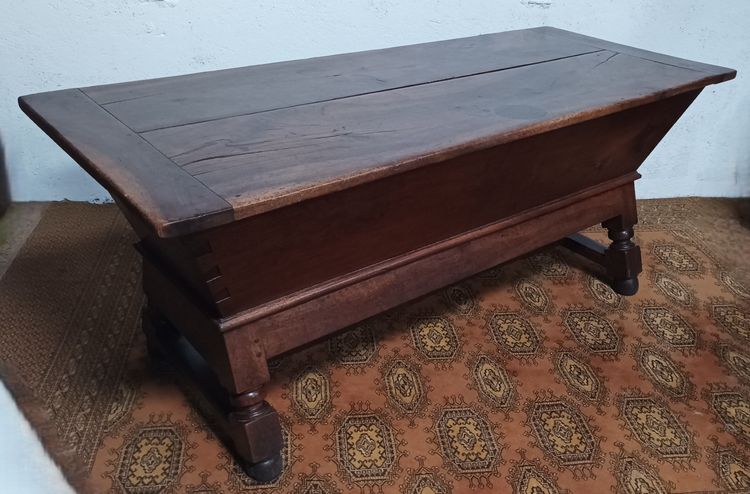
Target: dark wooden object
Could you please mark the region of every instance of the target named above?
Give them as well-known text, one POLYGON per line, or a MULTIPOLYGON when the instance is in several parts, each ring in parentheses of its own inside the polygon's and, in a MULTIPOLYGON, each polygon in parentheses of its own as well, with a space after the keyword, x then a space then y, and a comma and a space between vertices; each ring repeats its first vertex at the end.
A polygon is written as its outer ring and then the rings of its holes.
POLYGON ((380 312, 601 222, 613 243, 607 248, 576 234, 564 243, 604 267, 615 291, 628 296, 636 292, 641 253, 631 240, 636 219, 634 184, 639 166, 705 86, 732 79, 735 71, 648 52, 551 28, 540 28, 426 44, 113 85, 49 92, 19 98, 20 108, 111 193, 139 235, 148 307, 144 310, 144 328, 153 354, 183 362, 210 393, 224 417, 218 422, 251 476, 268 481, 280 473, 281 430, 275 410, 263 400, 269 378, 267 359, 327 335, 380 312))

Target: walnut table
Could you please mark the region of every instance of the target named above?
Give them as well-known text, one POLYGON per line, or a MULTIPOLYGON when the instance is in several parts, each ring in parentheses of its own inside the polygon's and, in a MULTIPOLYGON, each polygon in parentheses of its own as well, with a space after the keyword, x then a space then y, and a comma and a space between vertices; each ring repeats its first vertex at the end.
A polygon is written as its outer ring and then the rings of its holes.
POLYGON ((734 78, 734 70, 669 57, 548 27, 440 42, 127 83, 41 93, 19 98, 24 112, 111 193, 141 239, 138 246, 144 257, 143 285, 148 302, 142 317, 152 354, 186 364, 223 414, 216 424, 250 475, 263 482, 280 474, 282 433, 276 411, 264 399, 264 385, 270 380, 267 360, 414 298, 566 237, 565 244, 602 265, 614 291, 626 295, 636 293, 641 253, 631 240, 636 217, 634 186, 638 167, 705 86, 734 78), (601 222, 613 243, 607 248, 574 233, 601 222))

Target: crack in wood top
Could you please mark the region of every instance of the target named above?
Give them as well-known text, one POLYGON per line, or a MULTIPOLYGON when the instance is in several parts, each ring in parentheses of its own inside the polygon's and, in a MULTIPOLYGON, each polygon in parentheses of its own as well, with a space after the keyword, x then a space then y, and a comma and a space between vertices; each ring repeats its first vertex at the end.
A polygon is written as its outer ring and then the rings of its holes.
POLYGON ((733 70, 671 57, 547 27, 416 45, 151 80, 45 93, 20 98, 23 110, 108 190, 139 214, 161 237, 192 233, 456 157, 663 99, 735 77, 733 70))

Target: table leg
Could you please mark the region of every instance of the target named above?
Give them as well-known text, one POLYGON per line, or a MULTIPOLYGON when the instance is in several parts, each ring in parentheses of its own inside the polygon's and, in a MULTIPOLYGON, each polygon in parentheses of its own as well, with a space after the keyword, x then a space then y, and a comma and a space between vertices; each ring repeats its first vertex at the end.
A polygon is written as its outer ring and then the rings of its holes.
POLYGON ((261 482, 266 482, 274 480, 281 474, 283 466, 281 455, 282 443, 282 432, 277 412, 264 400, 264 393, 262 388, 257 390, 231 396, 231 411, 228 416, 230 432, 236 451, 243 460, 243 466, 246 473, 251 477, 261 482))
POLYGON ((249 476, 262 483, 271 482, 281 474, 283 467, 281 454, 283 439, 278 413, 265 400, 264 382, 253 390, 236 394, 231 393, 221 386, 216 376, 204 360, 171 323, 156 310, 150 306, 143 309, 142 322, 149 354, 153 362, 160 367, 167 365, 178 370, 180 378, 190 378, 190 384, 197 384, 196 390, 202 394, 206 400, 198 400, 197 405, 204 405, 207 400, 211 409, 201 409, 219 429, 219 435, 233 451, 249 476))
POLYGON ((623 215, 603 222, 602 226, 608 230, 608 236, 612 241, 605 254, 606 266, 609 275, 612 280, 612 287, 615 292, 624 295, 634 295, 638 290, 638 275, 642 270, 640 247, 635 244, 632 240, 634 233, 632 223, 625 221, 623 215))
POLYGON ((603 222, 602 226, 608 230, 608 236, 612 240, 611 244, 607 247, 581 234, 571 235, 563 241, 563 245, 573 251, 603 266, 607 273, 612 288, 616 293, 628 296, 636 294, 638 290, 638 274, 642 271, 640 247, 632 242, 633 233, 633 224, 626 222, 621 216, 603 222))

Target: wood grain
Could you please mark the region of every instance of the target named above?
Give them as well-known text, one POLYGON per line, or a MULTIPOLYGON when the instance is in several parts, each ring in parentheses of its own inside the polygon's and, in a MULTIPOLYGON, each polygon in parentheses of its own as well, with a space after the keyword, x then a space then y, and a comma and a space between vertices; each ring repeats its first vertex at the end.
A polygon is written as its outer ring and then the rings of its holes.
POLYGON ((80 91, 73 89, 38 94, 19 98, 19 106, 34 122, 114 196, 127 204, 161 236, 171 236, 185 233, 184 223, 198 223, 205 228, 225 223, 233 219, 232 209, 228 203, 200 182, 178 167, 142 138, 114 118, 80 91))
POLYGON ((245 307, 253 306, 471 230, 567 195, 633 173, 697 95, 693 92, 499 146, 485 151, 470 153, 456 158, 238 221, 210 233, 212 256, 222 274, 220 282, 227 295, 217 306, 220 313, 227 316, 245 307))
POLYGON ((258 376, 250 372, 243 372, 241 362, 247 360, 255 365, 257 347, 262 346, 264 354, 269 358, 338 330, 372 315, 446 285, 553 242, 593 224, 621 215, 632 217, 633 194, 632 181, 635 177, 629 177, 528 210, 481 229, 463 234, 425 249, 397 257, 380 266, 374 265, 365 272, 350 273, 323 286, 310 287, 291 297, 283 297, 271 303, 255 307, 226 318, 216 318, 191 308, 200 306, 178 280, 149 261, 146 270, 149 300, 170 311, 168 315, 202 355, 215 356, 218 349, 226 351, 225 346, 211 341, 223 332, 233 342, 236 376, 209 358, 225 386, 234 392, 258 386, 258 376), (190 306, 189 312, 179 309, 190 306))
POLYGON ((549 26, 545 26, 532 29, 548 36, 548 39, 566 43, 574 41, 596 48, 617 52, 667 65, 684 68, 704 73, 708 75, 715 75, 721 77, 716 83, 730 80, 736 77, 736 70, 671 56, 626 45, 616 43, 549 26))
POLYGON ((550 44, 544 32, 531 30, 522 30, 443 41, 269 64, 129 83, 85 88, 85 92, 124 123, 138 132, 289 107, 445 80, 573 56, 602 49, 567 39, 550 44))
POLYGON ((542 218, 538 217, 533 221, 522 223, 441 252, 398 269, 386 272, 364 281, 259 320, 253 327, 244 329, 245 341, 252 333, 263 335, 267 355, 271 357, 331 333, 332 328, 342 328, 427 293, 439 286, 446 286, 470 275, 539 248, 587 225, 593 224, 606 214, 618 215, 621 205, 616 194, 604 194, 554 211, 542 218), (356 307, 356 312, 346 309, 352 306, 356 307))
POLYGON ((552 28, 540 28, 454 40, 158 79, 47 93, 20 98, 21 107, 78 162, 159 237, 192 234, 437 163, 693 91, 735 77, 735 71, 640 50, 552 28))
POLYGON ((409 256, 405 262, 396 262, 388 269, 383 269, 353 283, 340 283, 333 289, 313 297, 301 298, 298 303, 284 305, 282 310, 251 311, 223 321, 222 328, 225 332, 237 331, 245 342, 260 335, 269 358, 316 339, 368 317, 425 294, 437 287, 442 287, 558 240, 566 235, 602 221, 603 217, 615 217, 623 213, 628 202, 625 198, 632 193, 632 184, 628 184, 569 202, 559 207, 544 207, 472 234, 463 235, 439 249, 431 249, 423 256, 409 256))
POLYGON ((146 139, 232 204, 238 219, 440 161, 661 99, 706 85, 706 76, 697 72, 604 51, 597 53, 472 77, 276 111, 259 115, 249 115, 144 133, 146 139))

